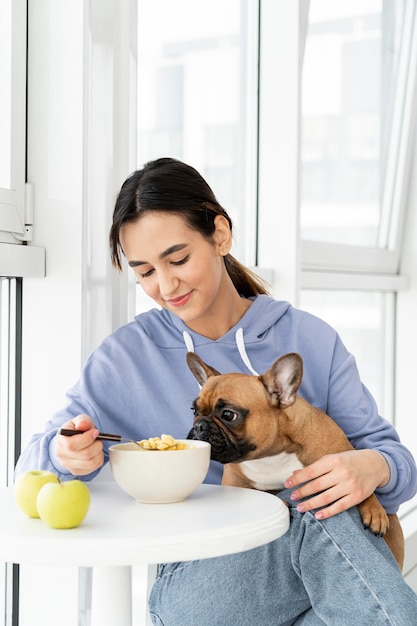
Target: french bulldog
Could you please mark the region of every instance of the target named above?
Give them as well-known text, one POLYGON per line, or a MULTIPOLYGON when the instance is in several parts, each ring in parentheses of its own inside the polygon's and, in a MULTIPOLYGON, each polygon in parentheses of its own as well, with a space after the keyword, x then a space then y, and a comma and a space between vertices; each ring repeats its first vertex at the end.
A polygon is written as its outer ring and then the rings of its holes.
MULTIPOLYGON (((342 430, 330 417, 297 394, 303 376, 303 363, 299 353, 286 354, 275 361, 268 371, 259 376, 236 373, 221 374, 207 364, 193 352, 188 352, 186 358, 190 369, 201 386, 200 393, 193 404, 194 414, 194 424, 186 438, 208 441, 211 445, 211 458, 224 464, 223 485, 251 488, 276 493, 284 488, 284 481, 293 471, 311 464, 326 454, 337 453, 354 449, 342 430)), ((404 539, 398 516, 388 515, 374 493, 358 505, 364 526, 376 535, 383 536, 402 570, 404 555, 404 539)))

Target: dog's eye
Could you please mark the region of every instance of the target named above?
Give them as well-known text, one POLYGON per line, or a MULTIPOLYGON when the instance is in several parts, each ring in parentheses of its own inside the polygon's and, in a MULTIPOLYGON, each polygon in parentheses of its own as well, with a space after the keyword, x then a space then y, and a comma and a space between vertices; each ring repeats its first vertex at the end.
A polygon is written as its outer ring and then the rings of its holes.
POLYGON ((232 422, 237 420, 239 416, 238 413, 229 409, 224 409, 222 412, 222 419, 228 422, 232 422))

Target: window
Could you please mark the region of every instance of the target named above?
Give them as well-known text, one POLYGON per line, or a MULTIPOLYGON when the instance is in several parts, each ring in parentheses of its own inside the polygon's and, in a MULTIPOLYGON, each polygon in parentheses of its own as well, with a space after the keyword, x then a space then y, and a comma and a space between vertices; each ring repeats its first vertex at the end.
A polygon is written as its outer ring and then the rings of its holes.
POLYGON ((0 133, 2 139, 0 143, 0 242, 21 243, 22 239, 28 240, 28 231, 24 224, 31 222, 25 219, 25 153, 26 131, 26 2, 22 0, 3 0, 0 4, 0 57, 2 61, 0 68, 0 133))
POLYGON ((411 127, 410 104, 415 83, 413 76, 416 39, 416 3, 412 0, 390 1, 374 0, 332 3, 325 0, 310 0, 302 78, 302 112, 300 220, 302 260, 301 305, 326 320, 338 330, 347 346, 357 359, 362 378, 377 400, 380 411, 387 419, 394 420, 395 344, 396 294, 407 286, 406 278, 399 274, 409 172, 407 162, 410 146, 411 127))
POLYGON ((20 354, 21 332, 21 279, 0 278, 0 486, 6 486, 13 482, 13 473, 15 462, 15 450, 18 450, 20 442, 16 441, 15 447, 15 429, 17 425, 17 439, 20 427, 20 400, 20 354))
POLYGON ((394 388, 394 379, 393 375, 395 295, 391 292, 387 292, 351 290, 310 290, 304 289, 301 294, 300 303, 302 308, 325 320, 339 332, 348 350, 354 355, 362 379, 376 400, 380 413, 387 419, 393 420, 394 388))
POLYGON ((3 138, 0 147, 0 188, 10 188, 11 184, 11 165, 10 161, 11 145, 11 79, 12 57, 11 22, 11 0, 8 2, 3 2, 0 6, 0 55, 3 61, 0 67, 0 82, 4 87, 0 92, 0 109, 2 112, 0 119, 0 136, 3 138))
MULTIPOLYGON (((166 0, 138 1, 138 167, 155 158, 170 156, 188 162, 203 174, 234 221, 236 240, 234 254, 243 261, 253 265, 255 244, 256 179, 257 45, 258 24, 257 3, 248 3, 243 0, 214 0, 209 3, 197 3, 192 0, 183 0, 173 3, 166 0)), ((142 309, 147 298, 138 289, 138 308, 142 309)))
MULTIPOLYGON (((20 450, 20 418, 21 364, 21 339, 22 335, 21 320, 22 288, 22 279, 16 279, 0 278, 0 486, 7 486, 13 484, 13 473, 17 455, 20 450)), ((18 566, 10 564, 2 564, 0 568, 0 588, 4 591, 0 596, 0 615, 5 617, 4 624, 12 624, 12 613, 14 619, 18 620, 18 588, 19 570, 18 566)))
POLYGON ((303 238, 318 241, 385 248, 388 244, 388 234, 383 222, 394 209, 389 182, 392 165, 390 157, 395 148, 392 130, 396 123, 396 108, 399 102, 404 102, 405 89, 400 68, 409 54, 407 44, 409 23, 405 21, 405 1, 387 2, 376 0, 331 3, 326 0, 313 0, 310 4, 309 23, 304 56, 302 112, 302 147, 301 226, 303 238))

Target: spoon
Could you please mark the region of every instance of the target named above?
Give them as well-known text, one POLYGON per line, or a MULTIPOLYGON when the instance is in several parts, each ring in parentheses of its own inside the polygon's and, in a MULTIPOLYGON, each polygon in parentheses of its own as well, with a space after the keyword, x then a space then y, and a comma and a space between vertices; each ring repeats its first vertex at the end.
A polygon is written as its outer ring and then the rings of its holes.
MULTIPOLYGON (((120 435, 116 434, 102 433, 100 432, 96 439, 107 441, 114 441, 118 442, 125 441, 129 442, 134 443, 139 447, 144 450, 149 450, 149 448, 146 448, 139 443, 138 441, 124 437, 120 435)), ((71 436, 79 434, 83 434, 85 431, 61 428, 58 433, 65 436, 71 436)))

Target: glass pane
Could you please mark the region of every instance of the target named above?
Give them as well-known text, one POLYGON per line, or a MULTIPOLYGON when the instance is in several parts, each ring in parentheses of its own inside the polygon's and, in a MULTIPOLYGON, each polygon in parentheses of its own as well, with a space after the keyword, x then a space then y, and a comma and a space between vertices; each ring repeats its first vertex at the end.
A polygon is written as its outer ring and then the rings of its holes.
POLYGON ((302 290, 300 298, 300 307, 324 320, 337 330, 347 348, 354 356, 358 366, 362 381, 371 392, 376 400, 381 414, 387 419, 393 420, 393 371, 394 311, 395 299, 392 293, 371 292, 363 291, 342 291, 302 290))
MULTIPOLYGON (((16 346, 16 279, 2 278, 0 280, 0 487, 10 486, 13 482, 14 456, 15 396, 16 392, 15 382, 16 358, 15 350, 16 346)), ((2 592, 0 596, 0 623, 6 625, 12 623, 11 619, 13 602, 13 568, 18 567, 3 563, 0 567, 0 588, 2 592)))
POLYGON ((377 246, 381 214, 384 174, 397 67, 403 22, 404 0, 355 0, 335 2, 331 0, 311 0, 302 79, 302 141, 301 226, 303 239, 366 246, 377 246))
POLYGON ((256 63, 253 40, 257 35, 256 2, 248 3, 243 0, 214 0, 206 3, 193 0, 138 0, 138 168, 151 159, 170 156, 185 161, 197 169, 207 180, 220 202, 230 214, 234 222, 236 238, 234 253, 239 259, 253 265, 255 259, 249 258, 244 238, 255 210, 254 196, 248 189, 251 180, 255 186, 256 167, 249 172, 247 159, 253 157, 254 151, 248 149, 256 130, 256 63))
POLYGON ((17 339, 16 332, 16 279, 1 277, 0 282, 0 486, 5 487, 13 482, 14 456, 13 451, 14 443, 15 407, 16 383, 15 379, 16 363, 16 343, 17 339))
POLYGON ((11 26, 12 0, 2 0, 0 3, 0 107, 0 187, 9 189, 11 185, 11 73, 12 65, 11 42, 11 36, 12 30, 11 26))

